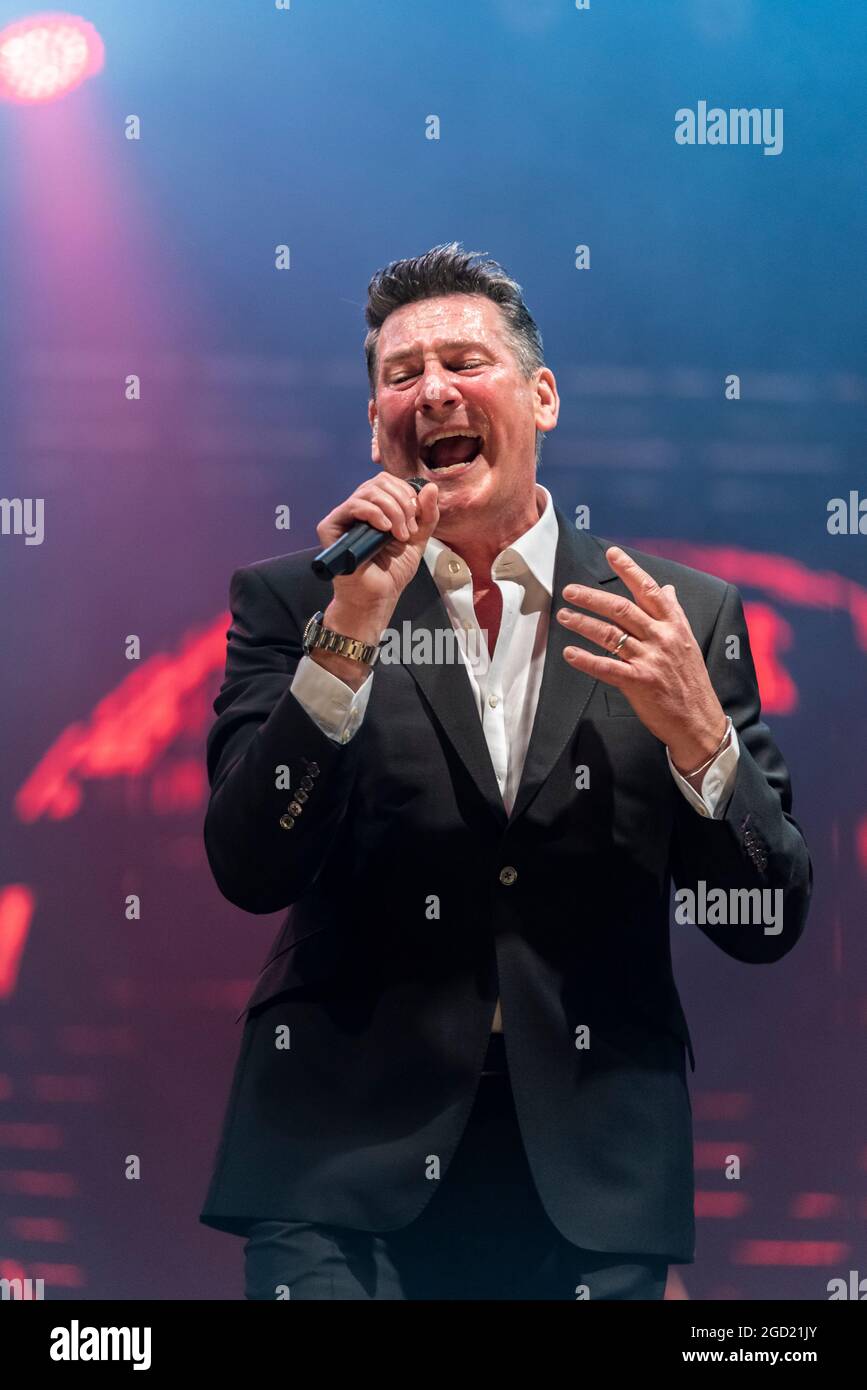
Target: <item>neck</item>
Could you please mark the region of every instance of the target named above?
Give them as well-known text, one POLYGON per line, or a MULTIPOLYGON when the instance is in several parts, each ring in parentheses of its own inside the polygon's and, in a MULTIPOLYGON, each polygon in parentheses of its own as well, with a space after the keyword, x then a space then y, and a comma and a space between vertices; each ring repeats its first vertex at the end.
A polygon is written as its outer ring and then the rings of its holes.
POLYGON ((486 518, 468 515, 462 518, 465 524, 436 531, 437 538, 454 550, 464 560, 471 572, 476 585, 490 584, 492 565, 500 553, 535 525, 542 514, 542 499, 537 497, 535 484, 532 494, 517 510, 498 515, 490 521, 486 518))

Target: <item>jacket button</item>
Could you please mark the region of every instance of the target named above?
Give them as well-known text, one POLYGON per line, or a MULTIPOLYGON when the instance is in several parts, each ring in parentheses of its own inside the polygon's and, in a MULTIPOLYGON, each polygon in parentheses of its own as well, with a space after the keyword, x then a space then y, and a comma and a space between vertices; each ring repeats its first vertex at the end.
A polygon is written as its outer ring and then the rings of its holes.
POLYGON ((302 805, 296 800, 290 801, 289 812, 291 813, 296 817, 301 815, 303 810, 302 805))
POLYGON ((511 866, 506 866, 501 869, 499 876, 499 880, 503 885, 508 886, 514 883, 517 878, 517 870, 511 866))
POLYGON ((279 821, 280 826, 287 830, 294 828, 295 820, 293 816, 288 814, 284 814, 279 821))
POLYGON ((299 787, 308 792, 313 788, 313 779, 306 775, 300 779, 299 787))

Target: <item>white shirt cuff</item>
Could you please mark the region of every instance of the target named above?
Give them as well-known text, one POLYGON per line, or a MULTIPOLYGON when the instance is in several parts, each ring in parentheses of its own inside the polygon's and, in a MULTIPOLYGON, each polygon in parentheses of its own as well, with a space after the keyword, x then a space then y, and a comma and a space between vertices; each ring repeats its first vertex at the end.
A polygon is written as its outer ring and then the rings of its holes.
POLYGON ((667 748, 666 753, 669 766, 675 781, 685 797, 699 814, 712 818, 721 818, 733 787, 739 755, 739 744, 735 728, 732 722, 730 739, 728 745, 707 768, 702 779, 700 796, 674 766, 667 748))
POLYGON ((355 691, 338 677, 305 654, 299 663, 289 689, 307 714, 326 735, 337 743, 346 744, 354 736, 364 717, 372 686, 371 676, 355 691))

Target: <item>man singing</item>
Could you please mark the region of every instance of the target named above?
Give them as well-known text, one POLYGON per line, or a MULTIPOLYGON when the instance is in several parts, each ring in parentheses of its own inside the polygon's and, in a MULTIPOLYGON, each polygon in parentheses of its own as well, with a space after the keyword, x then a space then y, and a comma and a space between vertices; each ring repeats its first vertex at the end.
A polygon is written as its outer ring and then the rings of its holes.
MULTIPOLYGON (((453 243, 389 265, 371 279, 366 313, 372 462, 377 469, 317 526, 324 547, 361 520, 391 536, 375 557, 327 586, 311 572, 312 549, 241 567, 232 576, 227 662, 207 749, 211 791, 204 830, 208 859, 222 894, 251 914, 289 909, 250 998, 223 1131, 201 1220, 244 1237, 248 1299, 662 1299, 669 1264, 694 1260, 692 1125, 685 1056, 696 1065, 670 962, 670 886, 735 908, 694 922, 726 954, 749 964, 779 960, 804 929, 812 881, 808 850, 791 812, 790 777, 761 714, 740 595, 724 581, 577 531, 536 478, 542 436, 558 424, 559 393, 519 285, 496 263, 453 243), (775 900, 774 925, 744 908, 775 900)), ((737 1013, 720 1005, 719 1028, 737 1028, 737 1013)))

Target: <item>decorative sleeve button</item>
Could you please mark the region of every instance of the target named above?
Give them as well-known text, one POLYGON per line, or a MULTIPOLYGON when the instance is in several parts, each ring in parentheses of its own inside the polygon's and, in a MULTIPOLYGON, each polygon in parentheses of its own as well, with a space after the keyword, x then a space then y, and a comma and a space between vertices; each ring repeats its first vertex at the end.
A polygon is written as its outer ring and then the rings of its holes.
POLYGON ((303 813, 304 805, 309 799, 314 783, 313 779, 319 776, 320 770, 317 762, 301 759, 306 769, 305 775, 300 779, 298 788, 286 811, 279 819, 279 824, 283 829, 291 830, 294 826, 298 817, 303 813))

